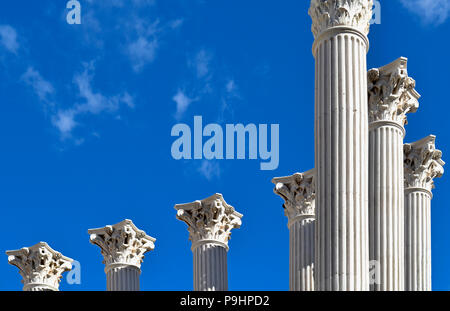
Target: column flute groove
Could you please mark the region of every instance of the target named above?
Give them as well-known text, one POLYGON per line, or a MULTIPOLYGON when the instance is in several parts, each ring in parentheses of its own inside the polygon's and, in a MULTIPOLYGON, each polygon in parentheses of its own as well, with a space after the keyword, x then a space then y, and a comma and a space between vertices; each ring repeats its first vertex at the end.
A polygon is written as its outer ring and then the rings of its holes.
POLYGON ((314 291, 315 231, 315 170, 311 170, 302 174, 297 173, 291 176, 275 178, 272 181, 275 185, 274 193, 282 197, 285 202, 283 206, 288 222, 290 245, 289 266, 290 264, 289 281, 291 291, 314 291))
POLYGON ((410 291, 431 291, 432 287, 431 278, 431 209, 432 189, 434 189, 434 179, 442 176, 444 172, 443 167, 445 163, 442 159, 442 152, 435 148, 435 136, 431 135, 416 142, 404 145, 404 184, 405 192, 404 196, 405 214, 405 290, 410 291))
POLYGON ((369 46, 367 35, 369 31, 369 23, 372 16, 373 0, 311 0, 309 14, 312 19, 312 29, 315 39, 313 51, 316 62, 315 138, 316 186, 316 235, 315 289, 320 290, 369 290, 368 195, 368 134, 366 56, 369 46))
POLYGON ((177 213, 177 218, 188 225, 189 237, 192 243, 193 261, 193 283, 195 291, 224 291, 228 290, 228 279, 227 262, 228 242, 231 237, 231 230, 235 228, 240 228, 243 215, 235 211, 234 207, 226 203, 221 194, 216 194, 204 200, 186 204, 179 204, 175 206, 177 213))
POLYGON ((403 57, 381 68, 371 69, 368 73, 369 144, 369 220, 370 232, 369 236, 371 271, 371 290, 380 291, 403 291, 405 274, 404 265, 404 210, 403 139, 405 135, 404 127, 407 123, 406 113, 416 112, 419 105, 418 100, 420 96, 415 90, 415 81, 407 75, 407 59, 403 57), (375 267, 380 271, 372 271, 375 267))

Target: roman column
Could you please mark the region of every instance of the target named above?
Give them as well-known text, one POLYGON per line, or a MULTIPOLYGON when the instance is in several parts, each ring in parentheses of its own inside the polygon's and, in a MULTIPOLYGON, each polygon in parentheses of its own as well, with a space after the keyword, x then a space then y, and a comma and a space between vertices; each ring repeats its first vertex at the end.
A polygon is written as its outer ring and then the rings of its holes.
POLYGON ((137 228, 131 220, 125 220, 117 224, 97 229, 92 229, 88 230, 91 243, 100 247, 101 253, 104 257, 105 271, 107 278, 107 291, 140 291, 140 281, 141 265, 143 261, 145 253, 154 250, 156 239, 149 236, 143 231, 137 228))
POLYGON ((11 251, 7 251, 8 259, 9 264, 16 266, 19 270, 19 272, 23 278, 22 283, 24 284, 23 289, 25 291, 59 291, 59 287, 62 276, 63 273, 72 269, 72 264, 73 260, 52 249, 46 242, 41 242, 33 246, 11 251))
POLYGON ((312 29, 315 39, 312 51, 316 61, 315 88, 315 154, 316 176, 316 244, 315 281, 317 290, 338 291, 369 290, 369 249, 368 226, 368 138, 367 73, 366 56, 369 46, 367 35, 372 14, 373 0, 311 0, 309 14, 312 19, 312 29))
POLYGON ((297 173, 291 176, 285 177, 275 178, 271 181, 276 185, 274 191, 275 193, 283 198, 285 202, 283 206, 288 222, 290 245, 290 272, 289 279, 291 291, 314 291, 314 260, 315 252, 314 248, 315 242, 315 192, 314 177, 315 169, 302 174, 297 173))
POLYGON ((240 228, 243 215, 235 211, 234 208, 226 203, 221 194, 216 194, 204 200, 186 204, 179 204, 175 206, 177 213, 177 218, 188 225, 189 237, 192 243, 193 261, 193 269, 194 291, 224 291, 228 290, 227 253, 229 249, 228 244, 231 234, 231 230, 235 228, 240 228))
POLYGON ((405 290, 410 291, 431 291, 431 208, 432 190, 434 187, 434 178, 441 177, 444 172, 443 167, 445 163, 441 158, 443 153, 435 148, 435 136, 431 135, 416 142, 404 145, 405 207, 405 290))
POLYGON ((391 63, 378 69, 371 69, 368 73, 369 142, 369 250, 371 263, 376 260, 378 271, 371 271, 371 289, 378 291, 403 291, 405 278, 404 271, 404 175, 403 162, 403 141, 405 134, 404 126, 407 122, 406 114, 417 110, 420 96, 415 90, 415 81, 407 75, 407 59, 402 57, 391 63))

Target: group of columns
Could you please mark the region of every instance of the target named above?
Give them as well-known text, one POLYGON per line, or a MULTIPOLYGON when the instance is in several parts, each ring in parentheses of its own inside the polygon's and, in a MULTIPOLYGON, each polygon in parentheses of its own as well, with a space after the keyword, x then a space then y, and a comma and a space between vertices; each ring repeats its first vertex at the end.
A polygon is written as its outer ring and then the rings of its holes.
MULTIPOLYGON (((143 231, 138 229, 131 220, 125 220, 115 225, 97 229, 88 230, 91 243, 100 247, 104 260, 108 291, 138 291, 140 286, 139 279, 141 265, 143 261, 145 253, 154 249, 154 245, 155 239, 149 236, 143 231)), ((9 263, 17 267, 23 279, 23 291, 58 291, 63 272, 72 270, 72 265, 73 259, 64 256, 60 253, 55 251, 45 242, 41 242, 33 246, 14 251, 7 251, 8 259, 9 263)))
MULTIPOLYGON (((224 291, 228 289, 227 261, 228 244, 232 229, 240 227, 242 215, 231 206, 226 203, 221 194, 216 194, 206 199, 187 204, 175 205, 178 219, 188 224, 189 238, 192 242, 194 282, 194 291, 224 291)), ((154 250, 156 240, 137 228, 131 220, 125 220, 117 224, 97 229, 88 230, 91 243, 99 247, 104 260, 107 285, 107 291, 140 291, 140 275, 145 253, 154 250)), ((23 291, 58 291, 63 273, 71 270, 73 260, 55 251, 44 241, 31 247, 13 251, 6 251, 9 263, 17 267, 23 279, 23 291)))
POLYGON ((415 90, 415 81, 407 75, 407 58, 400 58, 388 65, 367 72, 366 56, 369 46, 368 35, 373 4, 371 0, 312 0, 309 12, 313 22, 312 29, 315 38, 313 53, 316 61, 315 98, 315 169, 306 173, 274 179, 276 193, 282 197, 290 231, 290 290, 306 291, 311 290, 431 290, 431 249, 430 206, 434 178, 443 176, 442 153, 435 148, 435 136, 429 136, 415 143, 404 145, 406 114, 417 111, 419 95, 415 90), (314 238, 310 233, 315 226, 314 238))
MULTIPOLYGON (((400 58, 387 66, 367 71, 366 56, 369 46, 368 34, 373 4, 372 0, 312 0, 309 12, 313 22, 312 29, 315 38, 313 53, 316 61, 315 80, 315 169, 302 174, 273 179, 276 194, 282 196, 290 233, 290 289, 296 291, 331 290, 431 290, 431 247, 430 208, 434 178, 443 176, 442 153, 435 148, 435 136, 429 136, 412 144, 404 144, 406 114, 417 110, 419 95, 415 90, 415 81, 408 76, 406 58, 400 58)), ((219 193, 209 198, 191 203, 176 205, 177 218, 187 224, 193 252, 194 290, 227 290, 227 253, 231 230, 240 227, 242 215, 226 202, 219 193)), ((108 290, 139 290, 140 269, 145 253, 154 249, 155 239, 140 231, 129 219, 118 224, 89 231, 91 243, 99 246, 104 259, 108 290)), ((10 263, 18 267, 23 278, 24 290, 57 290, 63 272, 70 270, 72 260, 51 249, 45 242, 32 247, 8 252, 10 263)))

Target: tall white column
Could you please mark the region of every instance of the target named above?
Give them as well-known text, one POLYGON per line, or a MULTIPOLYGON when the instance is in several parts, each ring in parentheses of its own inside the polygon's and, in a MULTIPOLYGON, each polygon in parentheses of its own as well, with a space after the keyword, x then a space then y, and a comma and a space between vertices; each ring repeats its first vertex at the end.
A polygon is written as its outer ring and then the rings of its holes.
POLYGON ((288 220, 288 226, 290 233, 290 272, 289 279, 291 291, 314 291, 314 282, 315 230, 315 169, 302 174, 297 173, 291 176, 285 177, 275 178, 271 181, 276 185, 274 191, 275 193, 283 198, 285 202, 283 206, 288 220))
POLYGON ((144 259, 144 254, 155 249, 154 243, 156 240, 137 228, 132 221, 127 219, 115 225, 97 229, 92 229, 88 230, 91 243, 100 247, 101 253, 104 257, 105 271, 107 278, 107 291, 140 291, 140 281, 141 265, 144 259))
POLYGON ((377 291, 403 291, 405 278, 404 271, 404 180, 403 157, 403 141, 405 134, 404 124, 407 124, 406 114, 418 110, 420 95, 414 90, 415 81, 407 76, 407 58, 401 58, 379 69, 371 69, 368 73, 369 140, 369 250, 371 262, 376 260, 378 271, 372 271, 374 277, 371 281, 371 289, 377 291))
POLYGON ((432 287, 431 278, 431 208, 432 190, 434 187, 434 178, 441 177, 444 172, 443 167, 445 163, 442 159, 442 152, 435 149, 435 136, 431 135, 416 142, 404 145, 405 203, 405 276, 406 274, 405 290, 410 291, 430 291, 432 287))
POLYGON ((368 130, 367 87, 367 75, 366 56, 369 46, 367 35, 372 14, 373 0, 311 0, 309 14, 312 19, 312 31, 315 37, 313 52, 316 61, 315 114, 315 155, 316 177, 316 246, 315 279, 317 290, 349 291, 356 290, 369 290, 369 250, 368 227, 368 130))
POLYGON ((216 194, 204 200, 186 204, 179 204, 175 206, 177 213, 177 218, 188 225, 189 237, 192 243, 193 261, 193 278, 195 291, 224 291, 228 290, 227 256, 228 249, 228 242, 231 236, 231 230, 235 228, 240 228, 243 215, 235 211, 234 208, 226 203, 221 194, 216 194))
POLYGON ((16 266, 19 270, 19 272, 23 278, 22 283, 24 284, 23 291, 59 291, 59 286, 63 273, 72 269, 72 264, 73 260, 64 256, 60 253, 55 251, 45 242, 41 242, 33 246, 12 251, 7 251, 8 259, 9 264, 16 266))

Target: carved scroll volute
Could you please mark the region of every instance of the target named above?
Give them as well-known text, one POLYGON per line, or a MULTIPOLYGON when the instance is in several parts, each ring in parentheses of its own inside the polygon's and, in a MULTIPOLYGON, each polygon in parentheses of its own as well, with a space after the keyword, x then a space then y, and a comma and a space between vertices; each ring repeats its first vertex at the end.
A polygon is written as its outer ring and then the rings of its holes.
POLYGON ((188 225, 189 237, 194 248, 201 243, 211 242, 216 243, 228 248, 228 242, 231 237, 231 233, 232 229, 240 228, 242 223, 241 219, 243 215, 235 211, 234 207, 226 203, 221 194, 216 194, 206 199, 186 204, 180 204, 175 206, 177 213, 177 218, 188 225))
POLYGON ((435 142, 436 136, 431 135, 423 139, 413 143, 404 145, 404 165, 405 189, 412 188, 421 188, 431 192, 434 187, 434 179, 443 176, 445 163, 442 159, 442 151, 435 149, 435 142))
POLYGON ((306 218, 304 217, 315 218, 315 170, 312 170, 305 173, 297 173, 291 176, 286 177, 274 178, 272 181, 275 185, 274 193, 283 198, 284 202, 285 215, 287 216, 290 222, 298 218, 306 218))

